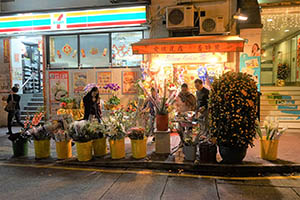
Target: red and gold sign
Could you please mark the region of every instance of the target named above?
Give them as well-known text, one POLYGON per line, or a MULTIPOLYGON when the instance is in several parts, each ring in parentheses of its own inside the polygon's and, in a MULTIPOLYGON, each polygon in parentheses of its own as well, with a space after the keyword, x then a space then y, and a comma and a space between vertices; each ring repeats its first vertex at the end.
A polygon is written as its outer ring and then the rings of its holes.
POLYGON ((72 50, 72 48, 69 44, 65 44, 65 45, 62 49, 62 50, 67 56, 71 54, 72 50))

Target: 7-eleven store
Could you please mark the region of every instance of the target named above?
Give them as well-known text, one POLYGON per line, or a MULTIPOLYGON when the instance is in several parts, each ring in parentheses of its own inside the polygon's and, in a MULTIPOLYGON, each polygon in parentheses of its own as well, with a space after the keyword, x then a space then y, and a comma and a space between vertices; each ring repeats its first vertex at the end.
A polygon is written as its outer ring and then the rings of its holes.
MULTIPOLYGON (((134 6, 96 8, 92 9, 35 13, 20 13, 2 16, 0 18, 0 45, 3 52, 1 58, 0 91, 5 96, 13 85, 18 84, 21 88, 19 93, 22 97, 21 110, 29 114, 34 112, 35 107, 47 105, 48 113, 53 114, 59 106, 58 99, 65 95, 81 97, 84 85, 91 83, 97 83, 103 86, 108 83, 117 83, 123 88, 118 95, 125 103, 134 97, 130 80, 138 76, 141 62, 144 56, 138 55, 132 55, 131 44, 144 38, 146 28, 141 25, 146 22, 146 5, 138 4, 134 6)), ((103 99, 108 98, 109 92, 103 89, 99 92, 103 99)))

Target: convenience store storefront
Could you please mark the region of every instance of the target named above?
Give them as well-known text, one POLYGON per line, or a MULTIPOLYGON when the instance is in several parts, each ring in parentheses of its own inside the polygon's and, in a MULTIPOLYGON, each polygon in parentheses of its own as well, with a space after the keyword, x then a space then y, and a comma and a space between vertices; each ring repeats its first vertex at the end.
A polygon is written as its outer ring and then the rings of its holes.
MULTIPOLYGON (((0 17, 0 23, 1 45, 3 52, 3 56, 1 62, 2 67, 0 75, 0 92, 7 93, 13 85, 17 84, 23 87, 20 92, 23 96, 42 93, 44 97, 44 101, 50 114, 55 113, 59 105, 59 95, 65 93, 71 96, 81 97, 84 86, 90 83, 97 83, 101 86, 111 82, 120 84, 121 89, 119 96, 125 103, 134 97, 135 92, 132 88, 133 82, 139 77, 140 71, 140 64, 143 59, 143 55, 132 55, 131 44, 144 38, 148 29, 142 26, 146 21, 146 5, 133 5, 121 7, 110 7, 95 9, 84 10, 62 11, 39 13, 23 13, 0 17)), ((99 93, 104 100, 109 96, 109 91, 101 89, 99 93)))

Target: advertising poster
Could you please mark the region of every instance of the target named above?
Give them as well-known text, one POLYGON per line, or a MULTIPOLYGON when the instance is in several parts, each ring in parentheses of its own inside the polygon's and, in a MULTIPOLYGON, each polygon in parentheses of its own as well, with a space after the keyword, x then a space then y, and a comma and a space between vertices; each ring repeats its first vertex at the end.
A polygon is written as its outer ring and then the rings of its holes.
POLYGON ((50 103, 58 103, 60 99, 60 98, 68 96, 69 90, 69 75, 67 71, 53 71, 49 72, 49 81, 50 95, 50 103))
POLYGON ((263 29, 260 28, 256 29, 242 29, 240 32, 240 37, 244 39, 245 41, 244 49, 244 53, 241 54, 240 59, 240 70, 241 72, 245 72, 253 76, 254 79, 257 83, 258 91, 260 91, 260 85, 261 79, 260 75, 261 71, 261 60, 260 56, 261 46, 261 34, 262 30, 263 29))
POLYGON ((9 63, 10 61, 10 40, 11 39, 7 38, 3 40, 3 51, 4 63, 9 63))
POLYGON ((74 95, 79 95, 83 93, 84 92, 84 88, 87 84, 87 73, 85 72, 74 72, 73 75, 73 81, 74 95))
POLYGON ((136 80, 137 82, 138 72, 136 71, 123 71, 122 74, 122 93, 125 94, 135 94, 137 92, 137 88, 135 86, 136 80))
POLYGON ((99 94, 110 94, 110 91, 103 88, 106 85, 110 83, 112 83, 112 73, 111 71, 107 71, 105 72, 97 72, 96 76, 97 83, 100 87, 99 92, 99 94))

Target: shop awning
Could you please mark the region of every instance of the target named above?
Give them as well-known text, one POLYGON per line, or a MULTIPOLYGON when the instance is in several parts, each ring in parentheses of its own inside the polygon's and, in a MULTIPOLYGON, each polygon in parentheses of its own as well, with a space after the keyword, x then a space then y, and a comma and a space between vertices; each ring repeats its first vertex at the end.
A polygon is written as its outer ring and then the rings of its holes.
POLYGON ((192 37, 178 37, 166 38, 148 39, 144 39, 136 43, 132 43, 133 54, 161 54, 184 53, 196 53, 219 52, 242 52, 244 47, 244 40, 237 36, 196 36, 192 37))

